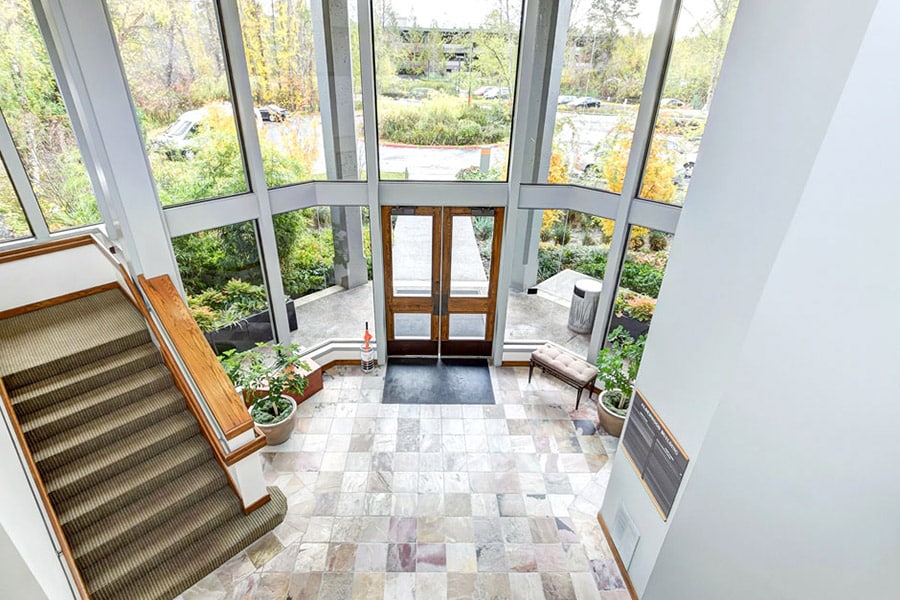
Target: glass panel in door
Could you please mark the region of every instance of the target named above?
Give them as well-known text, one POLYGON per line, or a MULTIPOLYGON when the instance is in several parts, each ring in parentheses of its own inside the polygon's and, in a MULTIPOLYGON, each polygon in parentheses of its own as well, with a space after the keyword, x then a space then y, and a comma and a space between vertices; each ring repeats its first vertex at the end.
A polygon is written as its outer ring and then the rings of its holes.
POLYGON ((440 276, 441 209, 433 207, 382 207, 382 227, 385 267, 387 350, 390 355, 438 355, 439 308, 436 304, 440 294, 440 276))
POLYGON ((496 295, 503 208, 492 208, 446 207, 444 211, 443 246, 443 264, 441 288, 441 354, 456 356, 489 356, 491 351, 496 303, 496 295))

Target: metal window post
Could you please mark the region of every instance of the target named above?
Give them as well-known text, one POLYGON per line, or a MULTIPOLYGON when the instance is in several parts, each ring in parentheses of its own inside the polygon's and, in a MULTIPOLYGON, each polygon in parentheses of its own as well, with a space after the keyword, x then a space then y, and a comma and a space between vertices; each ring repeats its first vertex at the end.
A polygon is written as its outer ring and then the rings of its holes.
POLYGON ((681 0, 662 0, 656 30, 654 35, 638 113, 612 238, 595 322, 588 350, 588 358, 596 356, 604 340, 616 293, 620 274, 627 246, 632 206, 639 193, 644 167, 649 151, 660 94, 664 83, 668 58, 674 37, 676 22, 681 0))

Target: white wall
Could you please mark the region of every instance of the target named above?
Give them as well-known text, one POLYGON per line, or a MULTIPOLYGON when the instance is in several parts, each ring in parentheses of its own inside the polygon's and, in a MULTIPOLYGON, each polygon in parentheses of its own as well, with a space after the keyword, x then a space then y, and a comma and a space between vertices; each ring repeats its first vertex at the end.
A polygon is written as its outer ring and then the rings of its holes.
POLYGON ((0 264, 0 311, 57 297, 77 291, 120 280, 120 275, 118 271, 94 244, 90 244, 65 250, 0 264))
POLYGON ((4 529, 0 526, 0 568, 2 568, 2 577, 0 577, 0 597, 7 598, 15 598, 21 600, 46 600, 46 596, 34 576, 29 570, 4 529))
MULTIPOLYGON (((682 214, 637 383, 692 459, 683 487, 690 487, 692 473, 717 404, 734 392, 729 385, 750 322, 798 203, 876 2, 830 3, 826 11, 817 0, 780 1, 762 0, 740 4, 691 187, 682 214)), ((609 523, 623 504, 635 521, 641 536, 629 572, 639 593, 645 589, 670 524, 662 521, 623 455, 617 456, 602 511, 609 523)), ((668 523, 679 521, 679 504, 677 499, 668 523)))
POLYGON ((894 117, 900 92, 900 73, 886 65, 886 58, 900 56, 900 5, 882 0, 877 8, 791 224, 762 295, 722 401, 715 412, 677 516, 671 526, 643 597, 647 600, 660 599, 897 598, 900 593, 900 448, 897 435, 900 413, 900 335, 897 227, 900 222, 900 204, 897 200, 900 126, 894 117))
MULTIPOLYGON (((20 560, 11 562, 0 560, 0 581, 17 580, 26 584, 32 577, 38 581, 47 597, 53 600, 72 599, 72 594, 57 555, 32 494, 6 427, 2 425, 0 432, 0 525, 20 555, 20 560), (29 567, 31 574, 18 572, 22 561, 29 567)), ((0 594, 4 598, 28 598, 24 596, 0 594)))

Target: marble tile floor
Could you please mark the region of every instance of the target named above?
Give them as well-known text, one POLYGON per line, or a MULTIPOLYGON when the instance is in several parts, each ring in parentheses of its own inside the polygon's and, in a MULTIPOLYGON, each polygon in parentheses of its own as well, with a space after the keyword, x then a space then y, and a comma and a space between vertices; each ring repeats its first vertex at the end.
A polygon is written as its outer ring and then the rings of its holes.
POLYGON ((325 374, 324 389, 299 407, 297 425, 292 440, 262 452, 266 484, 281 486, 288 498, 288 515, 283 523, 180 596, 179 600, 252 599, 256 600, 436 598, 626 600, 630 597, 596 518, 618 441, 597 426, 596 399, 583 398, 579 411, 573 411, 575 390, 537 372, 529 385, 526 368, 489 368, 497 405, 382 405, 383 368, 368 376, 355 367, 334 367, 325 374))

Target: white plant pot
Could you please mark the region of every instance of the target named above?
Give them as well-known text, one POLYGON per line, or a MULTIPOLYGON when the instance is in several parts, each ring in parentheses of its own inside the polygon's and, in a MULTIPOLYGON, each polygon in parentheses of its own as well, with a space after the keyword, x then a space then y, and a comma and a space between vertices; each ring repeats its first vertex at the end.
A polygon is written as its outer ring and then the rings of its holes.
POLYGON ((620 437, 626 417, 622 417, 612 412, 605 407, 604 400, 608 392, 602 392, 598 401, 598 415, 601 426, 608 434, 616 437, 620 437))
POLYGON ((291 403, 292 407, 287 417, 283 420, 277 423, 271 424, 253 423, 266 435, 267 441, 267 445, 272 446, 282 444, 290 438, 295 426, 297 404, 294 399, 285 395, 280 396, 291 403))

